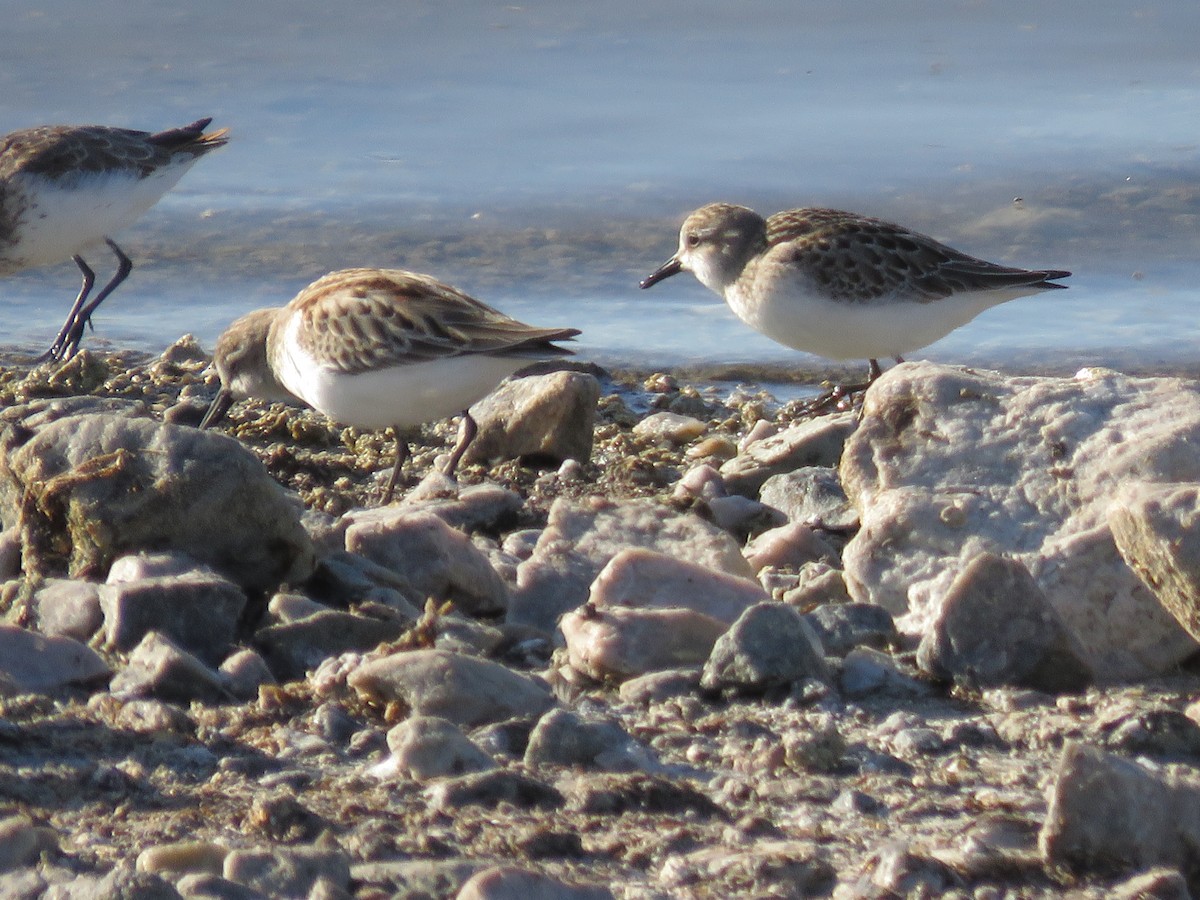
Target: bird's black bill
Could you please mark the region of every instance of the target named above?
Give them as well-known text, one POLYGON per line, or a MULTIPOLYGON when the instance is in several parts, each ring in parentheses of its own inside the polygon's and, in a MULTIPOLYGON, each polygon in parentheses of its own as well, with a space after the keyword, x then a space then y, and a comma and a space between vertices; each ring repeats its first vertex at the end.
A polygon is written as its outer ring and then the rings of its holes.
POLYGON ((682 265, 677 258, 673 257, 654 272, 645 278, 640 283, 640 288, 645 289, 651 287, 655 284, 682 271, 682 265))
POLYGON ((222 389, 217 394, 198 427, 202 430, 214 425, 222 419, 232 404, 234 399, 230 390, 222 389))

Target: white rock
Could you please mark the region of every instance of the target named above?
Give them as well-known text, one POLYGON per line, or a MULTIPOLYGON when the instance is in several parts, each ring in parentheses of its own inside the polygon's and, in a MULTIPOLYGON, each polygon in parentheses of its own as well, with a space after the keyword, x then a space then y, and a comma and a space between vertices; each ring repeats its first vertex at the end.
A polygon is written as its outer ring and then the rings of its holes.
POLYGON ((632 430, 634 435, 652 441, 665 441, 676 444, 686 443, 705 433, 708 427, 706 423, 696 418, 669 412, 656 412, 647 416, 636 424, 632 430))
POLYGON ((897 623, 906 633, 923 634, 941 596, 964 566, 983 550, 1013 556, 1025 564, 1066 626, 1077 635, 1098 680, 1133 679, 1166 670, 1196 650, 1196 642, 1165 612, 1117 552, 1107 520, 1107 509, 1123 484, 1133 481, 1200 481, 1200 388, 1180 379, 1133 379, 1114 373, 1092 374, 1087 380, 1006 376, 911 362, 891 369, 867 391, 861 424, 847 442, 840 472, 845 491, 861 513, 862 528, 843 553, 847 582, 854 599, 880 604, 901 618, 897 623))
POLYGON ((727 628, 727 623, 689 609, 635 609, 616 607, 599 608, 589 604, 563 615, 560 626, 566 641, 569 664, 578 671, 598 680, 621 680, 651 672, 691 665, 700 665, 707 659, 716 641, 727 628))
POLYGON ((613 557, 597 576, 590 588, 589 601, 595 607, 669 608, 673 607, 689 609, 729 624, 750 606, 769 598, 761 586, 752 579, 713 570, 702 565, 652 550, 636 548, 623 550, 613 557))
POLYGON ((508 619, 512 623, 532 625, 551 631, 560 615, 586 602, 591 584, 602 568, 621 550, 637 547, 652 549, 734 576, 748 577, 753 574, 736 541, 729 534, 691 513, 680 513, 652 500, 635 500, 618 503, 598 498, 578 502, 561 498, 552 505, 546 528, 542 531, 533 555, 519 566, 517 588, 512 595, 508 619))

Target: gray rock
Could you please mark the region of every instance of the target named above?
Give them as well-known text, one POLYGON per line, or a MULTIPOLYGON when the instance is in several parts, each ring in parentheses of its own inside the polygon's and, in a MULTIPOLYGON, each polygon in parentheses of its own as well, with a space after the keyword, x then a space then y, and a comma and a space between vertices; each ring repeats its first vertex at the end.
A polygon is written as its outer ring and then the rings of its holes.
POLYGON ((744 540, 751 535, 786 524, 786 518, 777 510, 760 502, 741 495, 733 495, 713 498, 706 503, 714 524, 736 536, 740 540, 744 540))
POLYGON ((510 379, 470 409, 479 427, 478 433, 464 456, 464 463, 488 463, 499 460, 524 458, 547 459, 558 463, 567 459, 590 460, 596 409, 600 393, 599 382, 592 376, 581 372, 559 371, 544 375, 510 379))
POLYGON ((388 518, 381 517, 351 525, 346 534, 346 549, 397 573, 411 588, 406 594, 423 600, 428 597, 453 601, 457 608, 468 614, 481 615, 503 612, 508 607, 508 589, 482 552, 463 533, 452 528, 435 515, 400 511, 388 518))
POLYGON ((269 900, 268 895, 220 876, 207 873, 194 873, 185 876, 178 881, 176 886, 182 896, 188 900, 269 900))
POLYGON ((1113 886, 1109 895, 1112 900, 1192 900, 1193 894, 1189 891, 1186 877, 1176 869, 1157 868, 1141 874, 1113 886))
POLYGON ((838 554, 822 536, 805 524, 794 522, 764 532, 753 539, 746 547, 744 553, 752 568, 757 572, 768 566, 798 568, 806 564, 817 562, 832 564, 837 562, 838 554))
POLYGON ((439 717, 418 715, 408 718, 388 731, 387 741, 393 755, 390 762, 398 773, 419 781, 424 781, 437 777, 485 771, 496 767, 496 763, 452 722, 439 717))
POLYGON ((922 639, 917 654, 918 666, 925 672, 975 689, 1007 684, 1051 692, 1077 691, 1090 682, 1090 674, 1079 647, 1023 564, 1016 560, 983 552, 972 560, 947 590, 935 618, 922 639))
POLYGON ((689 609, 634 609, 618 607, 596 607, 589 603, 563 616, 560 625, 566 644, 569 666, 595 680, 622 680, 657 670, 702 664, 709 656, 716 642, 728 627, 727 623, 689 609))
POLYGON ((829 894, 837 882, 836 871, 824 851, 816 843, 804 841, 778 840, 774 841, 758 841, 750 848, 709 847, 685 853, 669 855, 662 866, 659 880, 665 888, 679 890, 685 897, 697 885, 720 883, 754 886, 754 896, 771 897, 823 897, 829 894))
POLYGON ((234 697, 240 700, 252 700, 258 696, 260 686, 274 683, 275 679, 262 656, 252 649, 242 649, 234 653, 221 663, 218 673, 226 690, 234 697))
POLYGON ((676 413, 660 411, 648 415, 635 424, 632 430, 633 434, 648 441, 663 441, 674 444, 685 444, 704 434, 708 429, 708 424, 697 418, 676 413))
MULTIPOLYGON (((348 553, 339 547, 322 557, 313 576, 304 585, 306 595, 332 606, 344 607, 367 601, 384 603, 415 620, 420 614, 416 596, 405 594, 414 589, 400 574, 356 554, 348 553)), ((344 545, 344 533, 340 540, 344 545)))
POLYGON ((489 771, 441 779, 426 789, 425 793, 432 807, 439 810, 450 810, 467 806, 481 806, 491 808, 503 803, 522 808, 560 808, 565 799, 557 789, 545 783, 511 769, 496 769, 489 771))
POLYGON ((25 692, 48 692, 67 685, 79 685, 104 679, 109 675, 109 667, 99 655, 82 643, 66 637, 50 637, 10 625, 0 624, 0 684, 25 692))
MULTIPOLYGON (((1151 772, 1136 763, 1071 740, 1064 747, 1049 795, 1049 806, 1038 844, 1046 865, 1088 875, 1127 873, 1162 866, 1196 873, 1196 847, 1200 845, 1200 784, 1159 772, 1151 772)), ((1188 886, 1195 893, 1200 882, 1194 876, 1188 886)))
POLYGON ((98 591, 105 622, 105 641, 108 646, 120 650, 131 650, 149 631, 158 631, 168 635, 183 648, 215 664, 229 652, 235 639, 239 620, 247 602, 245 594, 236 584, 217 575, 199 572, 180 576, 154 577, 143 580, 102 585, 98 591))
POLYGON ((481 483, 456 489, 453 496, 415 499, 411 492, 393 506, 353 510, 340 518, 337 526, 343 531, 351 525, 373 521, 390 519, 399 513, 426 513, 436 516, 452 528, 466 532, 484 530, 492 532, 502 530, 503 524, 514 519, 522 508, 524 502, 518 493, 492 483, 481 483))
POLYGON ((555 709, 545 714, 532 731, 524 759, 526 766, 536 771, 543 765, 576 766, 611 771, 628 771, 643 770, 652 766, 647 750, 636 743, 617 722, 605 719, 586 719, 578 714, 562 709, 555 709))
POLYGON ((1164 607, 1193 638, 1200 640, 1200 484, 1162 485, 1138 483, 1126 487, 1119 500, 1112 505, 1108 517, 1115 541, 1122 556, 1164 607))
POLYGON ((283 681, 301 678, 327 658, 349 651, 371 649, 381 643, 397 639, 407 628, 407 623, 399 619, 384 620, 351 613, 325 609, 295 621, 260 628, 254 635, 255 645, 261 650, 271 671, 283 681))
POLYGON ((769 598, 761 586, 751 578, 727 574, 678 557, 646 549, 636 548, 619 551, 601 570, 590 587, 589 602, 596 607, 626 607, 644 609, 682 608, 691 610, 730 624, 750 606, 769 598))
POLYGON ((179 900, 181 895, 171 883, 152 873, 136 872, 131 862, 120 864, 103 876, 77 875, 68 883, 52 884, 42 896, 42 900, 108 900, 113 897, 122 900, 179 900))
POLYGON ((898 637, 892 615, 882 608, 868 604, 845 603, 820 606, 805 615, 805 619, 812 628, 827 656, 843 657, 856 647, 862 646, 883 649, 893 644, 898 637))
POLYGON ((781 599, 804 612, 825 605, 831 606, 850 604, 851 598, 842 571, 824 562, 811 562, 800 567, 795 584, 784 590, 781 599))
POLYGON ((99 629, 104 622, 99 597, 99 586, 92 582, 70 579, 48 578, 34 590, 29 605, 34 626, 44 635, 66 637, 86 643, 99 629))
POLYGON ((858 698, 875 694, 907 697, 927 695, 932 692, 931 686, 917 679, 902 669, 890 655, 867 647, 857 647, 846 654, 839 673, 838 682, 843 694, 850 698, 858 698))
POLYGON ((810 466, 773 476, 763 483, 759 497, 762 502, 783 512, 790 521, 833 531, 851 531, 858 527, 858 514, 849 501, 841 485, 836 469, 822 466, 810 466))
POLYGON ((43 852, 52 852, 58 850, 58 842, 53 831, 49 828, 37 827, 26 815, 13 815, 0 820, 0 872, 7 872, 14 869, 35 864, 43 852))
POLYGON ((837 466, 847 439, 857 426, 858 413, 848 412, 839 414, 824 416, 796 424, 781 432, 750 444, 737 456, 722 465, 720 471, 726 486, 731 491, 755 498, 769 477, 794 471, 799 468, 816 466, 829 467, 837 466))
POLYGON ((105 580, 106 584, 140 581, 146 579, 190 575, 205 568, 193 557, 187 553, 176 551, 167 552, 141 552, 120 556, 113 561, 105 580))
POLYGON ((909 363, 889 369, 866 394, 861 425, 848 440, 840 471, 843 487, 861 515, 861 528, 845 549, 842 559, 853 598, 889 608, 906 634, 923 634, 948 584, 982 551, 1012 556, 1024 563, 1067 628, 1075 635, 1097 680, 1135 679, 1165 671, 1196 651, 1196 643, 1165 610, 1118 553, 1107 519, 1122 486, 1132 481, 1167 482, 1200 481, 1200 385, 1176 378, 1136 379, 1101 370, 1086 370, 1074 378, 1010 377, 925 363, 909 363))
POLYGON ((817 637, 799 612, 788 605, 765 601, 748 609, 717 642, 703 670, 701 686, 709 690, 728 690, 747 693, 758 693, 810 678, 829 683, 832 679, 817 637))
POLYGON ((223 877, 259 891, 271 897, 307 897, 319 879, 325 879, 344 891, 348 890, 350 878, 349 860, 341 851, 302 847, 280 847, 268 849, 254 850, 239 849, 231 851, 225 858, 223 877))
POLYGON ((21 530, 14 526, 0 531, 0 581, 5 581, 17 577, 21 571, 21 530))
POLYGON ((228 699, 229 695, 219 674, 196 657, 180 647, 165 635, 151 630, 130 653, 128 664, 112 679, 111 690, 114 695, 130 697, 137 696, 151 696, 166 700, 186 703, 195 700, 214 702, 228 699))
POLYGON ((365 699, 380 702, 400 701, 416 714, 441 716, 459 725, 471 726, 529 715, 540 715, 555 704, 548 688, 528 677, 517 673, 497 663, 441 650, 416 650, 396 653, 361 665, 346 679, 349 686, 365 699))
POLYGON ((466 882, 456 896, 455 900, 611 900, 613 894, 610 889, 601 885, 586 885, 572 884, 543 873, 504 865, 497 865, 477 873, 466 882))
POLYGON ((34 405, 6 411, 8 423, 23 409, 30 413, 0 434, 0 450, 8 463, 0 473, 0 519, 12 523, 22 508, 22 554, 26 573, 46 575, 67 570, 72 577, 102 577, 117 557, 148 548, 180 550, 212 566, 248 590, 270 590, 283 581, 301 581, 313 571, 315 551, 299 520, 299 504, 272 479, 260 461, 234 439, 213 432, 102 413, 46 420, 45 409, 34 405))
POLYGON ((587 601, 590 586, 602 569, 618 552, 630 548, 647 548, 734 576, 747 577, 754 575, 736 542, 728 533, 690 513, 679 513, 651 500, 635 500, 618 503, 597 498, 577 502, 560 498, 551 507, 547 527, 543 530, 532 556, 518 567, 518 578, 507 620, 552 631, 559 616, 587 601))
POLYGON ((620 700, 644 706, 669 699, 697 694, 700 684, 701 668, 689 668, 673 669, 651 673, 623 682, 619 689, 620 700))

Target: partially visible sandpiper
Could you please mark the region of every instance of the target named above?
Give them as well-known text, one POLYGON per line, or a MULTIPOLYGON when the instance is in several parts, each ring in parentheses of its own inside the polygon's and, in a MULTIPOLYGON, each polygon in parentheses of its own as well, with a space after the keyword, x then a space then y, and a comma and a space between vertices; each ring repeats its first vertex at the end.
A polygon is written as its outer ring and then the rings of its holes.
POLYGON ((153 133, 103 126, 43 126, 13 132, 0 139, 0 275, 72 259, 83 273, 83 285, 59 334, 42 359, 66 360, 77 352, 84 331, 96 309, 131 272, 132 262, 109 235, 134 222, 174 185, 199 157, 227 143, 227 129, 204 133, 211 119, 206 117, 184 127, 153 133), (102 239, 115 252, 119 267, 110 281, 89 301, 95 275, 80 253, 102 239))
POLYGON ((272 401, 302 401, 338 423, 369 429, 394 427, 397 455, 382 501, 390 503, 401 468, 410 453, 401 430, 462 412, 464 423, 445 470, 451 476, 477 431, 467 408, 493 390, 505 377, 535 362, 572 354, 551 342, 571 339, 580 332, 572 328, 540 328, 526 325, 429 276, 401 270, 362 268, 332 272, 308 286, 284 307, 256 310, 236 320, 218 339, 213 359, 223 385, 200 425, 203 429, 220 420, 234 400, 251 397, 272 401))
POLYGON ((803 208, 780 212, 765 218, 747 207, 715 202, 691 213, 682 224, 677 254, 639 284, 644 289, 687 269, 703 284, 722 297, 737 316, 750 326, 785 346, 834 359, 869 359, 868 384, 881 374, 877 358, 891 356, 900 361, 902 354, 931 344, 993 306, 1032 293, 1066 287, 1053 282, 1072 274, 1062 270, 1028 270, 999 265, 975 258, 903 227, 853 213, 821 208, 803 208))

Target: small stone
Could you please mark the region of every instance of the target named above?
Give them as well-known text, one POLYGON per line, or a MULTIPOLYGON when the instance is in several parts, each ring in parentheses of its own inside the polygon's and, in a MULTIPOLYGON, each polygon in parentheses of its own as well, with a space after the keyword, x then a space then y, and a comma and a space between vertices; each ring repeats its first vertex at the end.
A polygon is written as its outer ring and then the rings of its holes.
POLYGON ((701 683, 706 690, 730 690, 747 693, 758 693, 808 678, 829 682, 832 676, 826 664, 817 638, 801 614, 791 607, 780 603, 764 602, 749 608, 717 642, 704 668, 701 683))
POLYGON ((222 678, 199 659, 180 647, 165 635, 151 630, 130 654, 128 664, 112 679, 111 690, 114 695, 129 697, 140 696, 152 696, 171 701, 189 702, 195 699, 213 703, 227 698, 222 678))
POLYGON ((1138 764, 1075 741, 1068 741, 1063 749, 1049 796, 1049 806, 1039 838, 1039 847, 1046 864, 1079 873, 1098 874, 1130 873, 1160 865, 1187 871, 1193 870, 1196 846, 1200 846, 1200 784, 1149 771, 1138 764))
POLYGON ((642 548, 634 548, 618 552, 599 573, 590 588, 589 601, 595 607, 686 608, 729 624, 755 603, 766 600, 767 596, 759 584, 750 578, 734 576, 666 554, 642 548))
POLYGON ((805 619, 814 630, 827 656, 843 657, 853 649, 862 646, 877 649, 884 649, 896 642, 898 636, 892 616, 883 608, 869 604, 846 603, 820 606, 805 615, 805 619))
POLYGON ((790 585, 783 589, 780 599, 806 613, 822 606, 831 606, 852 603, 843 572, 827 563, 818 561, 803 564, 798 571, 795 584, 790 585))
POLYGON ((985 552, 974 558, 951 584, 918 648, 917 661, 923 671, 974 688, 1010 684, 1051 692, 1079 690, 1092 679, 1082 652, 1022 562, 985 552))
POLYGON ((211 842, 195 841, 156 845, 143 850, 137 857, 136 866, 137 871, 156 873, 170 873, 174 877, 189 873, 209 873, 219 875, 223 870, 224 861, 229 849, 211 842))
POLYGON ((763 483, 759 498, 762 502, 783 512, 791 522, 802 523, 825 530, 845 532, 852 531, 858 527, 858 513, 850 503, 841 485, 836 469, 829 467, 805 467, 772 476, 763 483))
POLYGON ((551 460, 556 464, 571 458, 584 462, 590 461, 597 406, 600 394, 599 382, 590 374, 571 371, 558 371, 549 374, 510 379, 473 406, 470 411, 478 426, 478 434, 462 459, 465 464, 488 463, 499 460, 530 458, 537 460, 551 460))
POLYGON ((554 705, 553 697, 545 686, 498 663, 436 649, 399 652, 359 666, 347 677, 348 684, 364 699, 377 702, 399 701, 416 714, 441 716, 459 725, 472 726, 522 716, 540 714, 554 705))
POLYGON ((452 723, 442 718, 431 716, 413 716, 388 731, 387 742, 393 754, 392 764, 399 773, 419 781, 423 781, 442 776, 484 771, 495 768, 495 762, 452 723))
POLYGON ((84 644, 66 637, 49 637, 11 625, 0 624, 0 681, 14 689, 27 692, 48 692, 69 684, 85 684, 103 679, 109 675, 109 667, 100 656, 84 644))
POLYGON ((48 578, 34 590, 30 604, 34 624, 39 632, 48 636, 64 637, 86 642, 97 632, 104 622, 99 597, 99 586, 94 583, 80 580, 48 578))
POLYGON ((674 698, 696 694, 700 684, 700 668, 692 668, 672 669, 658 672, 654 672, 623 682, 618 691, 621 700, 644 706, 674 698))
POLYGON ((784 760, 789 767, 798 771, 831 773, 839 769, 844 763, 847 746, 834 721, 828 716, 823 716, 816 721, 811 729, 789 735, 784 744, 784 760))
POLYGON ((319 879, 326 879, 341 890, 348 890, 350 879, 349 861, 341 851, 299 847, 278 847, 261 850, 239 849, 231 851, 224 860, 224 877, 252 888, 272 897, 306 897, 319 879))
POLYGON ((1135 876, 1121 883, 1113 885, 1109 894, 1111 900, 1192 900, 1192 895, 1185 877, 1178 869, 1156 868, 1135 876))
POLYGON ((838 555, 824 538, 808 526, 800 523, 789 523, 762 533, 748 544, 744 552, 752 568, 757 572, 768 566, 798 568, 810 562, 835 563, 838 555))
POLYGON ((469 879, 456 896, 456 900, 612 900, 612 891, 601 885, 584 885, 572 884, 546 874, 514 867, 498 865, 481 871, 469 879))
POLYGON ((513 593, 508 621, 553 631, 560 615, 587 602, 591 583, 614 556, 627 548, 645 548, 674 556, 736 577, 753 575, 732 535, 690 513, 680 513, 651 500, 614 501, 597 498, 580 501, 558 498, 551 507, 547 526, 543 531, 532 556, 519 565, 517 587, 513 593))
POLYGON ((665 441, 674 444, 685 444, 704 434, 708 429, 707 424, 696 418, 671 412, 656 412, 647 416, 636 424, 632 430, 634 435, 651 442, 665 441))
POLYGON ((0 873, 35 864, 43 852, 51 852, 58 849, 58 841, 54 832, 50 829, 35 826, 26 815, 14 815, 0 820, 0 873))
POLYGON ((856 698, 876 694, 899 696, 922 696, 932 692, 931 686, 918 680, 900 668, 890 655, 867 647, 857 647, 846 654, 841 667, 839 682, 842 691, 847 697, 856 698))
POLYGON ((688 665, 700 665, 709 657, 714 645, 727 628, 726 624, 711 617, 688 609, 634 609, 618 607, 597 607, 588 604, 561 617, 560 626, 566 643, 569 666, 596 680, 622 680, 654 671, 688 665))
POLYGON ((652 764, 645 749, 641 747, 616 722, 608 720, 587 720, 575 713, 556 708, 543 716, 531 733, 525 755, 525 765, 535 770, 544 765, 569 765, 618 771, 628 771, 645 768, 652 764))
POLYGON ((100 588, 100 603, 105 617, 105 643, 117 650, 131 650, 148 632, 157 631, 169 636, 184 649, 216 664, 232 648, 240 617, 246 605, 246 596, 235 583, 216 575, 197 572, 182 576, 154 577, 138 581, 107 584, 100 588))
POLYGON ((372 649, 381 643, 395 640, 407 630, 407 623, 399 619, 379 619, 363 615, 327 609, 297 621, 259 629, 255 634, 255 643, 261 650, 271 670, 284 681, 301 678, 327 658, 351 651, 372 649))
POLYGON ((661 869, 659 879, 664 887, 690 892, 693 885, 729 884, 752 886, 754 896, 771 897, 820 897, 829 895, 837 881, 837 875, 825 852, 812 842, 779 840, 757 842, 751 849, 712 847, 668 856, 661 869))
POLYGON ((846 413, 824 416, 794 425, 779 433, 747 445, 742 453, 722 466, 720 471, 729 490, 755 498, 768 478, 804 467, 815 466, 833 467, 839 463, 846 440, 858 425, 858 413, 846 413))
POLYGON ((450 810, 467 806, 479 806, 494 808, 503 802, 523 809, 534 808, 552 809, 560 807, 564 801, 562 794, 555 788, 533 778, 508 769, 496 769, 490 771, 440 779, 426 789, 426 794, 432 807, 440 810, 450 810))
POLYGON ((226 689, 234 697, 240 700, 251 700, 258 696, 259 688, 263 685, 275 683, 275 679, 265 661, 259 653, 250 649, 244 649, 235 652, 220 664, 218 673, 226 689))
POLYGON ((145 551, 136 553, 123 555, 114 560, 104 582, 111 585, 120 583, 140 581, 151 578, 181 577, 198 573, 213 574, 212 570, 204 566, 191 556, 179 551, 170 551, 156 552, 145 551))

